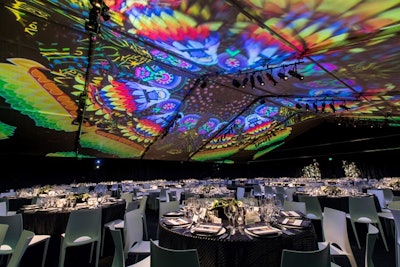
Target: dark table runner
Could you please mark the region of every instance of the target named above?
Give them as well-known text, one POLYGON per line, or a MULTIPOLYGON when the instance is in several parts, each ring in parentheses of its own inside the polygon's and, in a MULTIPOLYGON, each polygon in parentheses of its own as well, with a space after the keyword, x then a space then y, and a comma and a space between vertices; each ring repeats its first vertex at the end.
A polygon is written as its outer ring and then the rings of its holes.
POLYGON ((193 248, 197 249, 200 260, 201 267, 261 267, 265 266, 272 267, 279 267, 281 258, 282 248, 291 249, 304 251, 317 249, 317 236, 311 223, 308 229, 290 229, 291 235, 283 234, 276 237, 253 237, 252 239, 245 235, 242 235, 238 232, 229 238, 221 237, 203 237, 192 235, 188 230, 183 228, 177 229, 171 229, 160 223, 159 242, 160 245, 172 249, 186 249, 193 248))

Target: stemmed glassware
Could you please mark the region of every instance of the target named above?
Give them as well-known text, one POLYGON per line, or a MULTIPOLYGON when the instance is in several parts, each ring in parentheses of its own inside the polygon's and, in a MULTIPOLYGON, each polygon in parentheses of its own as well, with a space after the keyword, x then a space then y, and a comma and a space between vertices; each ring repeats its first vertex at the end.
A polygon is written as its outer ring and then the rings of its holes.
POLYGON ((223 208, 224 209, 224 213, 225 215, 228 219, 228 224, 227 229, 231 230, 230 231, 230 233, 232 236, 235 232, 235 219, 237 212, 237 207, 233 205, 228 205, 223 208))

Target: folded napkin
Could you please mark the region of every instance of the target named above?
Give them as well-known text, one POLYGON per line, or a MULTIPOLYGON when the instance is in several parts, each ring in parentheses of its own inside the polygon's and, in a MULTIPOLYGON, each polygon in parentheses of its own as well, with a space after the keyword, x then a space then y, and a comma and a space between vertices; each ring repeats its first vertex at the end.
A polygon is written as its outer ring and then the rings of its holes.
POLYGON ((212 234, 217 234, 222 228, 222 226, 221 225, 213 224, 201 224, 197 226, 191 229, 193 233, 212 234))
POLYGON ((246 229, 252 233, 258 235, 262 235, 273 234, 280 233, 281 231, 281 230, 268 225, 261 225, 257 226, 247 227, 246 229))
POLYGON ((173 219, 169 219, 163 220, 163 223, 168 226, 178 226, 187 224, 191 223, 191 221, 187 219, 179 218, 171 218, 173 219))
POLYGON ((299 213, 295 211, 281 211, 281 214, 286 217, 300 217, 303 216, 299 213))
POLYGON ((286 226, 291 227, 306 228, 310 226, 311 222, 310 220, 304 220, 296 218, 279 218, 278 220, 278 224, 279 223, 286 226))

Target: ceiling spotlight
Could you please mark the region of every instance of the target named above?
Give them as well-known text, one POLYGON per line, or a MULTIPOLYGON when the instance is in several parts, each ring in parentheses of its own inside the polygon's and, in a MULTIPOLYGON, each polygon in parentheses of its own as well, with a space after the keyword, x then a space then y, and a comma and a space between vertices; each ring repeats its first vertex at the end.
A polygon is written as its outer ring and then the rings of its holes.
POLYGON ((251 75, 250 78, 251 88, 254 89, 255 89, 255 80, 253 75, 251 75))
POLYGON ((285 74, 281 72, 280 72, 276 75, 279 75, 277 76, 284 80, 288 80, 288 76, 285 74))
POLYGON ((242 85, 241 84, 237 79, 233 79, 232 81, 232 85, 237 88, 238 88, 242 85))
POLYGON ((303 80, 304 78, 305 77, 297 72, 298 71, 293 70, 289 70, 288 73, 292 76, 300 80, 303 80))
POLYGON ((260 85, 263 86, 265 84, 261 76, 262 75, 257 75, 256 77, 260 85))
POLYGON ((297 109, 301 109, 302 107, 299 103, 295 103, 297 104, 295 105, 297 109))
POLYGON ((313 103, 313 108, 314 108, 316 113, 318 113, 319 109, 318 111, 318 106, 316 102, 313 103))
POLYGON ((266 76, 271 83, 275 86, 276 86, 277 82, 270 73, 266 73, 266 76))
POLYGON ((242 84, 242 88, 245 88, 249 80, 249 79, 247 76, 243 79, 242 84))
POLYGON ((334 112, 335 114, 336 110, 336 109, 333 102, 332 101, 329 105, 329 106, 333 113, 334 112))

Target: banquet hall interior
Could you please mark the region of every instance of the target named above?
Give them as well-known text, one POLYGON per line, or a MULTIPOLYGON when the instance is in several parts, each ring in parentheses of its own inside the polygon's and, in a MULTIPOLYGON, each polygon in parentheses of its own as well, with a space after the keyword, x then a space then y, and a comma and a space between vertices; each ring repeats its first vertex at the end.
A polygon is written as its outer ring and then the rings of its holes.
POLYGON ((0 201, 0 225, 6 225, 0 234, 0 267, 16 259, 18 238, 33 231, 34 236, 21 251, 20 266, 99 266, 125 267, 113 262, 119 254, 127 266, 139 260, 158 259, 149 250, 137 258, 133 248, 142 243, 150 249, 150 239, 157 240, 159 247, 174 250, 195 249, 200 267, 229 266, 239 267, 280 266, 284 249, 301 252, 322 250, 326 240, 330 250, 329 260, 343 267, 371 266, 368 259, 378 267, 400 267, 400 174, 398 163, 400 144, 400 0, 141 0, 2 0, 0 6, 0 201), (69 243, 70 219, 94 210, 101 210, 92 232, 83 235, 94 235, 87 241, 69 243), (333 228, 324 222, 324 208, 338 225, 344 221, 342 241, 333 242, 333 228), (142 220, 142 240, 135 240, 127 222, 138 217, 142 220), (371 201, 369 212, 352 207, 358 199, 371 201), (338 242, 348 249, 345 256, 338 256, 333 244, 338 242), (122 238, 122 251, 116 251, 114 233, 122 238), (168 211, 159 208, 170 202, 179 205, 168 211), (316 206, 306 201, 307 197, 317 199, 316 206), (61 264, 63 247, 66 246, 65 263, 61 264), (93 240, 98 247, 92 249, 86 242, 93 240), (304 205, 289 208, 292 201, 304 205), (318 214, 312 213, 313 208, 321 209, 318 214))

